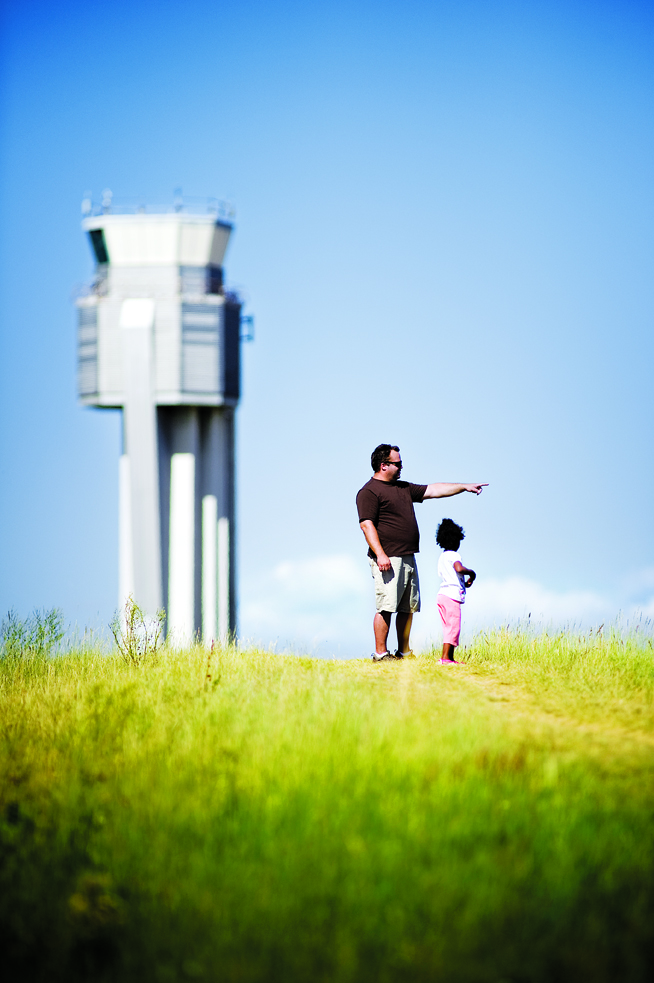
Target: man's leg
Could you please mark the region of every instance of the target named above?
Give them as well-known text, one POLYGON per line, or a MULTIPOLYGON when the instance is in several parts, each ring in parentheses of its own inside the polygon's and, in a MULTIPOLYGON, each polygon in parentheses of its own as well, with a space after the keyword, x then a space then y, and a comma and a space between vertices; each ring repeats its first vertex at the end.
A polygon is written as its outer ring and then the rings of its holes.
POLYGON ((396 616, 396 623, 398 647, 399 654, 410 652, 410 648, 409 641, 412 624, 413 613, 409 612, 398 612, 396 616))
POLYGON ((387 643, 391 620, 391 613, 397 609, 397 598, 398 580, 397 571, 401 562, 400 558, 391 557, 391 570, 383 572, 380 571, 375 560, 370 560, 371 571, 375 584, 375 598, 377 611, 375 615, 373 625, 375 640, 375 657, 383 656, 387 651, 387 643))
POLYGON ((385 654, 387 650, 387 641, 391 619, 391 612, 382 611, 375 614, 373 624, 375 640, 376 654, 381 655, 385 654))
POLYGON ((410 653, 410 635, 413 617, 413 613, 420 610, 420 599, 418 574, 414 556, 403 558, 402 565, 402 575, 405 587, 402 597, 398 605, 396 620, 396 626, 398 646, 399 655, 410 653))

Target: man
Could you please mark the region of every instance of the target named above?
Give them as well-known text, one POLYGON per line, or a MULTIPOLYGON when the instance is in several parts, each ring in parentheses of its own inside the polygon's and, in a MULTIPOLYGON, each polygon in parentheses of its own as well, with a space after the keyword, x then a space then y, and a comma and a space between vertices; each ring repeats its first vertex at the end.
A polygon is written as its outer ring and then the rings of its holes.
POLYGON ((402 465, 399 447, 381 443, 371 454, 373 476, 359 491, 356 498, 360 525, 369 547, 368 554, 375 586, 377 612, 374 618, 375 651, 372 656, 373 661, 401 658, 411 654, 409 642, 413 613, 420 610, 419 584, 415 556, 419 549, 419 532, 413 504, 428 499, 448 497, 465 492, 480 494, 485 484, 437 483, 419 485, 400 480, 402 465), (392 613, 396 614, 398 649, 394 656, 386 648, 392 613))

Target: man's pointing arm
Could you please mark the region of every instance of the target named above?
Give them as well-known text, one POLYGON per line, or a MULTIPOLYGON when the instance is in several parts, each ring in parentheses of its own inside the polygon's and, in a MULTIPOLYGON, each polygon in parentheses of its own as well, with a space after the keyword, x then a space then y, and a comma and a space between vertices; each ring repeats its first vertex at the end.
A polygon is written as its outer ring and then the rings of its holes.
POLYGON ((442 498, 457 495, 463 492, 470 492, 479 495, 484 487, 489 483, 470 483, 466 484, 460 483, 436 482, 428 485, 424 495, 424 499, 442 498))

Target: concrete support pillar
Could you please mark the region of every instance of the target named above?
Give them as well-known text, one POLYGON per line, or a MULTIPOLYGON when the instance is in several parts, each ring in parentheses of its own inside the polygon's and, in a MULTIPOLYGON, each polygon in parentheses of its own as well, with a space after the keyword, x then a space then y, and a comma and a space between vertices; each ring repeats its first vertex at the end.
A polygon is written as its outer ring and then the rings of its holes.
POLYGON ((231 615, 233 603, 233 592, 231 588, 232 577, 231 550, 231 532, 232 524, 228 516, 222 516, 218 519, 217 528, 218 556, 218 637, 223 644, 235 633, 235 625, 232 620, 231 615))
MULTIPOLYGON (((234 410, 228 407, 212 408, 170 406, 158 408, 157 415, 158 502, 152 508, 159 527, 155 560, 157 567, 149 573, 162 579, 158 596, 165 598, 168 637, 175 646, 191 645, 200 634, 205 644, 228 642, 236 632, 235 564, 234 410)), ((143 589, 138 589, 136 555, 144 548, 134 516, 133 456, 124 452, 120 465, 120 607, 131 593, 148 614, 158 608, 146 608, 143 589)), ((125 415, 125 447, 134 445, 135 439, 127 425, 129 417, 125 415)), ((145 521, 141 507, 141 521, 145 521)))
POLYGON ((131 503, 130 464, 128 455, 123 453, 119 460, 119 595, 118 604, 121 615, 124 610, 128 598, 134 594, 134 580, 132 538, 131 503))
POLYGON ((203 640, 207 646, 219 639, 218 624, 218 561, 217 538, 218 521, 217 510, 217 500, 215 495, 206 494, 202 495, 202 634, 203 640))
POLYGON ((202 457, 202 633, 205 645, 217 640, 224 644, 234 634, 236 627, 235 620, 233 554, 234 493, 234 443, 233 412, 230 408, 207 411, 203 428, 202 457))
POLYGON ((121 549, 120 567, 125 570, 125 585, 129 586, 130 577, 127 571, 131 568, 134 600, 151 618, 162 606, 158 462, 156 409, 153 395, 152 334, 154 315, 154 301, 145 297, 123 300, 120 318, 123 354, 123 373, 125 397, 124 410, 124 450, 128 460, 121 477, 121 487, 130 490, 123 503, 121 523, 125 529, 131 528, 131 535, 125 532, 125 543, 131 542, 131 559, 128 547, 121 549))
POLYGON ((172 418, 170 441, 169 553, 168 558, 168 633, 175 645, 190 645, 194 638, 196 622, 196 481, 199 446, 198 410, 193 408, 178 408, 172 418))

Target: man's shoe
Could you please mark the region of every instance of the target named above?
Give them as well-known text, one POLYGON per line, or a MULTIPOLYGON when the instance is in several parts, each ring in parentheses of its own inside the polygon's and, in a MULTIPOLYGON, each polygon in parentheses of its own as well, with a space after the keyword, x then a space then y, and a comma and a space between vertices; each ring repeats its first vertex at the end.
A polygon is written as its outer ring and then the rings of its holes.
POLYGON ((372 653, 372 659, 375 663, 381 661, 386 658, 392 658, 391 654, 387 650, 387 652, 380 654, 376 653, 372 653))
POLYGON ((412 650, 409 650, 405 652, 400 652, 398 648, 395 653, 394 657, 399 659, 410 658, 416 658, 412 650))

